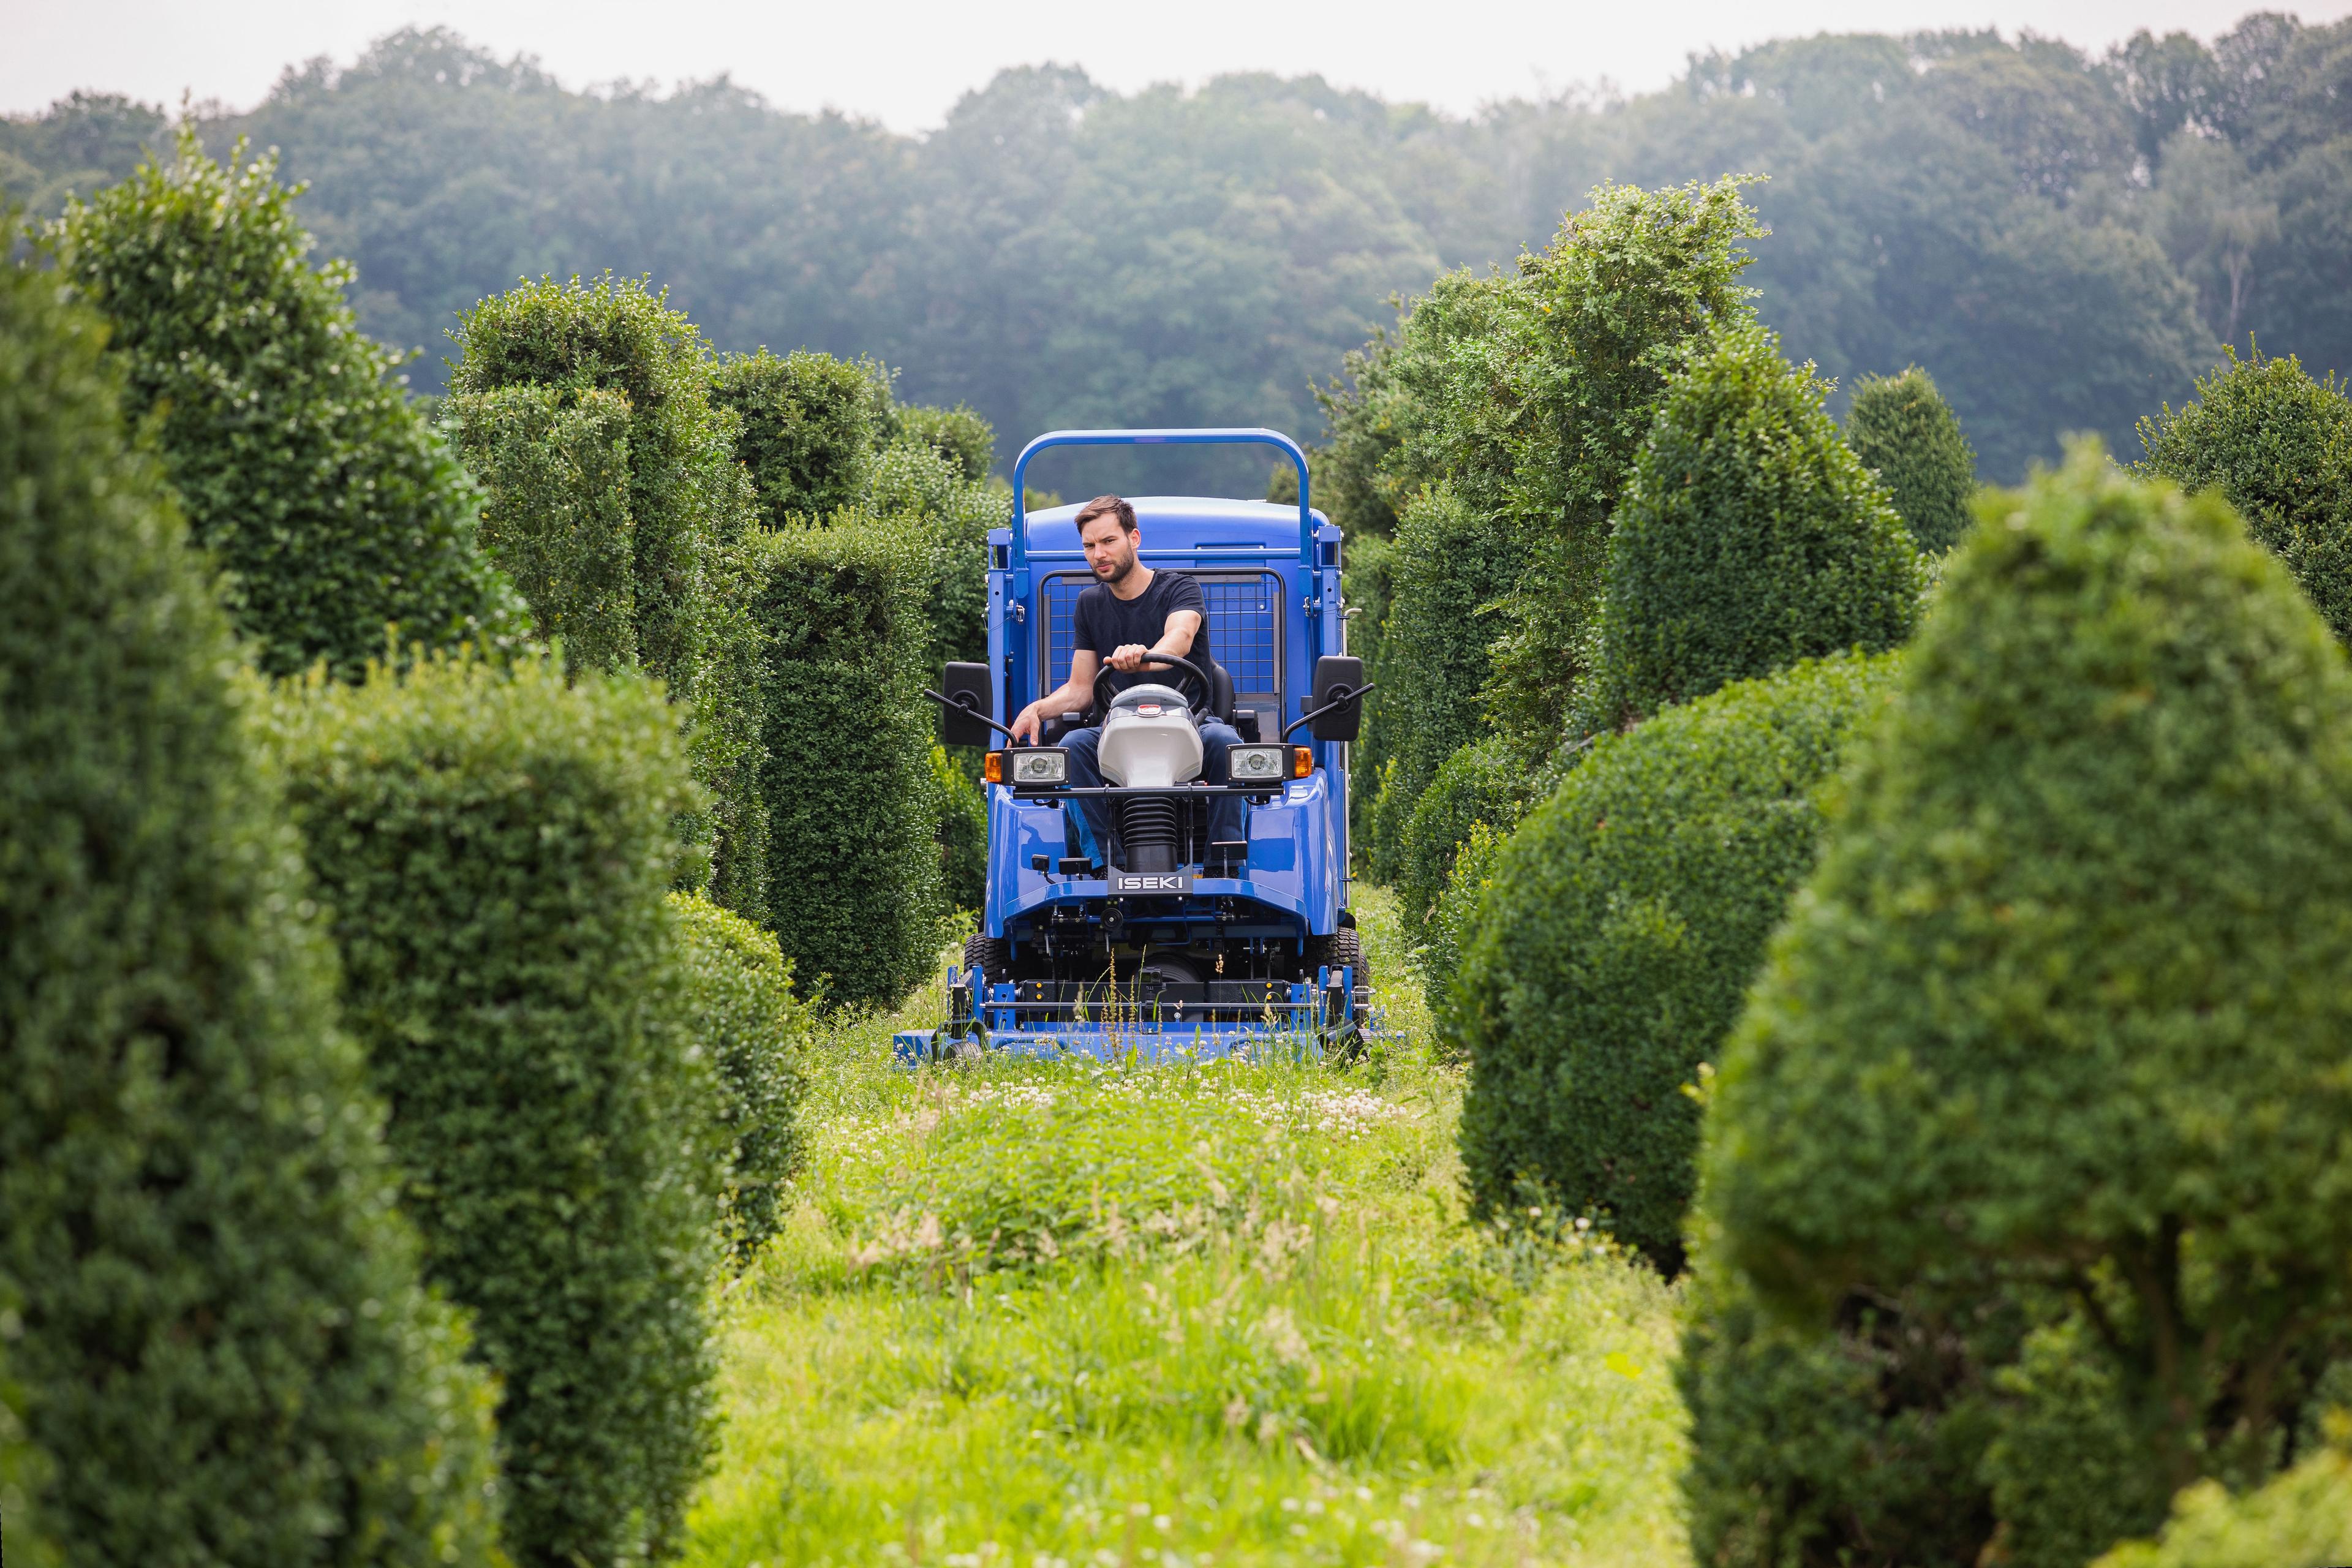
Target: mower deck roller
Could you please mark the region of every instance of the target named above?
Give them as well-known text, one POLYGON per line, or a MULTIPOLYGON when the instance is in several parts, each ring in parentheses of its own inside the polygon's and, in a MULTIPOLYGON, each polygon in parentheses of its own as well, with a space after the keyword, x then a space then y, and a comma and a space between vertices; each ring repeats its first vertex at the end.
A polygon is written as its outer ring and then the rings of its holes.
POLYGON ((1076 595, 1091 584, 1072 506, 1028 514, 1019 500, 1031 459, 1055 446, 1259 445, 1281 451, 1298 473, 1297 506, 1191 497, 1134 497, 1144 566, 1186 572, 1202 585, 1214 666, 1160 658, 1124 693, 1099 681, 1093 712, 1049 724, 1038 745, 1006 747, 992 759, 988 787, 988 862, 980 931, 948 977, 948 1005, 939 1027, 898 1033, 896 1056, 905 1065, 985 1052, 1118 1060, 1323 1056, 1357 1050, 1373 1026, 1370 984, 1348 900, 1348 763, 1366 690, 1360 661, 1346 655, 1340 531, 1311 508, 1306 456, 1290 437, 1265 429, 1060 431, 1033 440, 1015 464, 1013 526, 990 534, 988 662, 948 666, 939 692, 949 745, 1003 745, 1013 715, 1069 677, 1076 595), (1058 739, 1077 723, 1099 725, 1100 787, 1074 788, 1058 739), (1213 717, 1241 733, 1223 784, 1205 782, 1198 726, 1213 717), (1099 864, 1082 854, 1076 816, 1091 795, 1109 829, 1099 864), (1242 837, 1213 841, 1212 804, 1241 795, 1242 837))

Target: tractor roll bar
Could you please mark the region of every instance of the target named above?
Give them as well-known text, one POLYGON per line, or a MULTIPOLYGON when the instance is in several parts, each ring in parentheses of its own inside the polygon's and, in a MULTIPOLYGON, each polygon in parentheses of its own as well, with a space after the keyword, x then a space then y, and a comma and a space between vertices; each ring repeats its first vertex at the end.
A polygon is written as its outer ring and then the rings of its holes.
POLYGON ((1011 534, 1011 565, 1017 569, 1026 564, 1024 485, 1025 469, 1034 457, 1050 447, 1162 445, 1260 445, 1274 447, 1290 458, 1299 478, 1300 562, 1311 567, 1316 563, 1315 531, 1310 502, 1307 464, 1304 452, 1290 437, 1264 426, 1212 428, 1067 430, 1049 432, 1032 440, 1019 455, 1013 478, 1013 498, 1011 534))

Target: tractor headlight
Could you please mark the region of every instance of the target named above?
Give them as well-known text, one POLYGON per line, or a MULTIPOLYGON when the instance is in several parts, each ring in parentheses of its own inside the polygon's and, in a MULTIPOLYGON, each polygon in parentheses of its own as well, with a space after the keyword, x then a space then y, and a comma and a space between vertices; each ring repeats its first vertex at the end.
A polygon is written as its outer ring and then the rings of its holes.
POLYGON ((1066 748, 1054 747, 1013 750, 1007 752, 1010 775, 1008 782, 1016 786, 1048 786, 1066 784, 1069 776, 1069 756, 1066 748))
POLYGON ((1272 744, 1244 744, 1229 747, 1227 754, 1229 782, 1235 784, 1274 783, 1284 779, 1288 770, 1287 747, 1272 744))

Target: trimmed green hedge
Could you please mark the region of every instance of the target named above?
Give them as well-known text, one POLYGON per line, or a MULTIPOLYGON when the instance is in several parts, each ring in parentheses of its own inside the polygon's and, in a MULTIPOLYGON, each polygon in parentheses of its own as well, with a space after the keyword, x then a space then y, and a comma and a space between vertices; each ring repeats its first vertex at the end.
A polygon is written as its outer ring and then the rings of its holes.
POLYGON ((904 405, 892 409, 884 421, 889 443, 908 443, 923 447, 948 460, 964 481, 977 483, 986 480, 994 467, 995 434, 992 423, 964 404, 950 408, 904 405))
POLYGON ((692 766, 709 799, 677 825, 690 850, 677 875, 688 886, 709 879, 718 900, 756 921, 770 918, 764 877, 769 827, 756 785, 758 758, 751 710, 756 642, 744 606, 755 508, 751 483, 735 459, 738 417, 712 404, 708 352, 692 323, 641 282, 605 276, 587 283, 543 279, 478 303, 454 331, 464 355, 452 378, 451 420, 467 460, 488 485, 485 531, 524 584, 541 636, 566 637, 566 664, 574 671, 640 668, 660 679, 689 720, 692 766))
POLYGON ((2114 1494, 2118 1464, 2155 1500, 2201 1473, 2257 1478, 2351 1336, 2337 1276, 2312 1263, 2352 1253, 2352 994, 2341 982, 2352 962, 2352 669, 2290 579, 2220 500, 2132 482, 2088 447, 2020 495, 1994 498, 1958 549, 1888 712, 1856 749, 1823 853, 1731 1037, 1710 1109, 1704 1203, 1726 1258, 1776 1310, 1807 1316, 1843 1293, 1898 1294, 1937 1270, 1981 1269, 2000 1290, 2046 1281, 2099 1330, 2076 1338, 2098 1366, 2047 1404, 2079 1409, 2082 1387, 2111 1385, 2130 1458, 2094 1431, 2033 1435, 2039 1366, 2023 1357, 2000 1378, 2013 1420, 2003 1541, 2019 1563, 2058 1561, 2081 1542, 2051 1534, 2044 1495, 2114 1494))
POLYGON ((532 607, 535 631, 544 639, 561 639, 568 669, 606 671, 636 665, 635 524, 630 511, 629 439, 632 413, 625 394, 594 388, 573 397, 549 386, 516 385, 468 395, 458 405, 461 446, 487 493, 481 517, 481 537, 532 607))
POLYGON ((883 435, 888 398, 887 375, 869 362, 847 362, 805 348, 780 357, 763 348, 753 353, 724 355, 710 369, 710 396, 739 420, 732 450, 755 487, 761 521, 770 528, 783 527, 788 520, 814 518, 857 503, 866 493, 873 450, 883 435))
POLYGON ((290 212, 291 192, 276 183, 274 156, 226 170, 205 156, 192 129, 183 125, 172 161, 144 165, 85 205, 77 202, 44 233, 63 277, 110 321, 110 347, 121 366, 124 415, 148 425, 196 542, 220 562, 231 618, 270 672, 290 673, 321 658, 346 679, 385 652, 388 623, 402 647, 509 647, 528 633, 528 616, 513 588, 477 547, 474 486, 386 373, 402 359, 362 336, 343 294, 353 276, 343 263, 315 270, 303 260, 312 242, 290 212))
MULTIPOLYGON (((461 1321, 420 1289, 416 1237, 392 1209, 394 1184, 360 1054, 334 1021, 334 969, 277 791, 248 755, 240 729, 249 696, 226 617, 153 464, 126 453, 99 321, 59 308, 54 275, 0 268, 0 1338, 10 1396, 42 1473, 0 1465, 0 1493, 23 1487, 64 1563, 204 1568, 492 1563, 498 1514, 487 1386, 463 1357, 461 1321)), ((8 1505, 9 1562, 32 1553, 8 1505)))
MULTIPOLYGON (((982 906, 985 894, 988 812, 985 788, 946 747, 934 745, 930 754, 932 772, 941 804, 940 839, 943 898, 950 907, 978 911, 982 906)), ((966 755, 973 749, 959 748, 966 755)))
POLYGON ((1590 678, 1578 694, 1571 726, 1580 735, 1622 729, 1662 709, 1809 658, 1850 649, 1876 652, 1903 643, 1917 623, 1925 581, 1923 563, 1883 489, 1844 444, 1822 407, 1828 384, 1782 358, 1774 334, 1744 325, 1691 358, 1670 384, 1647 442, 1634 462, 1611 537, 1590 678))
POLYGON ((1844 426, 1844 438, 1859 461, 1875 472, 1919 551, 1938 555, 1949 550, 1969 521, 1969 506, 1976 489, 1974 455, 1953 412, 1926 371, 1912 365, 1895 376, 1864 376, 1855 384, 1844 426))
POLYGON ((2146 453, 2135 471, 2192 489, 2216 489, 2242 517, 2252 538, 2282 560, 2338 638, 2352 647, 2352 403, 2332 373, 2324 383, 2308 376, 2294 358, 2237 360, 2232 352, 2227 367, 2197 383, 2198 402, 2141 420, 2137 430, 2146 453))
MULTIPOLYGON (((568 477, 560 464, 521 464, 501 458, 492 444, 500 435, 530 435, 530 426, 515 426, 509 405, 483 402, 487 395, 512 388, 535 388, 546 408, 591 410, 595 433, 609 437, 611 416, 625 411, 625 508, 630 552, 630 613, 635 661, 684 700, 695 691, 709 637, 709 579, 713 558, 751 526, 749 486, 734 459, 736 420, 715 408, 709 392, 706 349, 691 322, 640 281, 607 275, 587 283, 545 278, 478 302, 452 331, 462 355, 452 374, 450 409, 467 460, 480 473, 538 473, 551 481, 568 477)), ((609 459, 581 468, 584 492, 558 488, 510 496, 493 490, 489 510, 548 538, 548 548, 579 551, 586 576, 613 552, 609 525, 574 541, 554 531, 573 508, 613 506, 609 459)), ((549 608, 533 604, 545 635, 549 608)))
POLYGON ((1694 1188, 1700 1107, 1685 1089, 1718 1053, 1792 891, 1812 866, 1822 820, 1812 793, 1835 769, 1851 735, 1885 699, 1895 667, 1884 657, 1817 660, 1661 714, 1628 734, 1604 739, 1522 823, 1496 864, 1478 932, 1464 956, 1443 1029, 1472 1064, 1460 1131, 1466 1182, 1481 1212, 1534 1201, 1601 1215, 1615 1235, 1672 1271, 1682 1260, 1682 1218, 1694 1188))
POLYGON ((784 1212, 784 1187, 804 1161, 806 1145, 796 1114, 807 1086, 804 1066, 811 1020, 791 988, 791 969, 773 936, 698 894, 672 893, 669 903, 677 919, 686 980, 685 1006, 689 1035, 718 1069, 720 1125, 730 1149, 723 1228, 735 1268, 746 1268, 776 1231, 784 1212))
POLYGON ((688 1048, 674 918, 667 904, 674 818, 693 795, 674 713, 653 685, 633 676, 587 677, 569 687, 551 663, 525 661, 509 671, 437 659, 356 688, 312 685, 281 693, 269 728, 343 960, 345 1015, 392 1109, 389 1137, 405 1178, 404 1200, 424 1234, 428 1276, 476 1313, 478 1355, 500 1373, 499 1441, 508 1486, 507 1547, 519 1564, 603 1563, 670 1550, 711 1444, 707 1284, 716 1251, 718 1173, 725 1168, 709 1066, 688 1048))
POLYGON ((932 629, 927 658, 935 681, 944 662, 954 659, 983 660, 987 658, 988 531, 1010 524, 1010 486, 968 480, 950 458, 909 439, 886 447, 875 456, 864 510, 872 515, 893 520, 922 535, 931 562, 927 600, 932 629))
POLYGON ((1412 807, 1448 757, 1488 732, 1481 693, 1492 669, 1491 646, 1499 628, 1492 616, 1479 613, 1510 590, 1521 560, 1492 519, 1481 517, 1449 489, 1424 490, 1406 506, 1397 538, 1391 579, 1391 597, 1381 640, 1382 689, 1377 697, 1382 749, 1381 795, 1371 811, 1368 848, 1380 880, 1393 875, 1412 807))
POLYGON ((934 564, 920 531, 851 512, 824 527, 779 530, 758 540, 756 585, 750 607, 761 637, 760 734, 764 754, 761 792, 772 824, 770 889, 774 927, 803 994, 818 987, 830 1004, 891 1005, 929 972, 940 940, 942 908, 938 829, 942 811, 929 762, 936 720, 919 691, 937 673, 927 664, 929 627, 923 610, 934 564))
POLYGON ((2012 1302, 1970 1310, 1948 1284, 1895 1296, 1860 1295, 1842 1301, 1831 1323, 1796 1323, 1761 1305, 1746 1281, 1703 1242, 1695 1247, 1686 1325, 1675 1377, 1691 1422, 1692 1451, 1682 1482, 1694 1561, 1717 1568, 1780 1568, 1857 1563, 1961 1564, 1976 1563, 1996 1525, 1990 1489, 1979 1474, 2000 1422, 1986 1369, 2014 1355, 2026 1321, 2012 1302))
MULTIPOLYGON (((1447 886, 1456 855, 1478 823, 1507 837, 1526 808, 1533 769, 1497 738, 1465 744, 1444 762, 1414 804, 1400 835, 1393 883, 1401 914, 1410 929, 1429 921, 1447 886)), ((1433 991, 1442 990, 1451 976, 1424 966, 1423 973, 1433 991)))

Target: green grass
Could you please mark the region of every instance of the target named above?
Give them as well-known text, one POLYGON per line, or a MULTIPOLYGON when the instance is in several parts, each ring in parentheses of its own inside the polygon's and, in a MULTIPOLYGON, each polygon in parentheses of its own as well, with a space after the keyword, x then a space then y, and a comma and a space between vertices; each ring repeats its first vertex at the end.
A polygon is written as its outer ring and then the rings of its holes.
MULTIPOLYGON (((1470 1228, 1462 1218, 1454 1142, 1460 1080, 1427 1059, 1427 1020, 1416 994, 1383 997, 1406 1041, 1380 1062, 1347 1070, 1279 1064, 1113 1069, 1013 1063, 906 1074, 887 1066, 890 1018, 843 1026, 826 1047, 809 1105, 814 1155, 791 1223, 725 1303, 723 1455, 693 1514, 688 1562, 699 1567, 877 1563, 1043 1568, 1094 1564, 1663 1563, 1686 1559, 1673 1489, 1685 1439, 1670 1377, 1675 1294, 1649 1271, 1570 1231, 1470 1228)), ((1404 973, 1391 907, 1375 893, 1363 907, 1374 972, 1404 973)), ((934 1016, 940 998, 924 995, 908 1016, 934 1016)))

